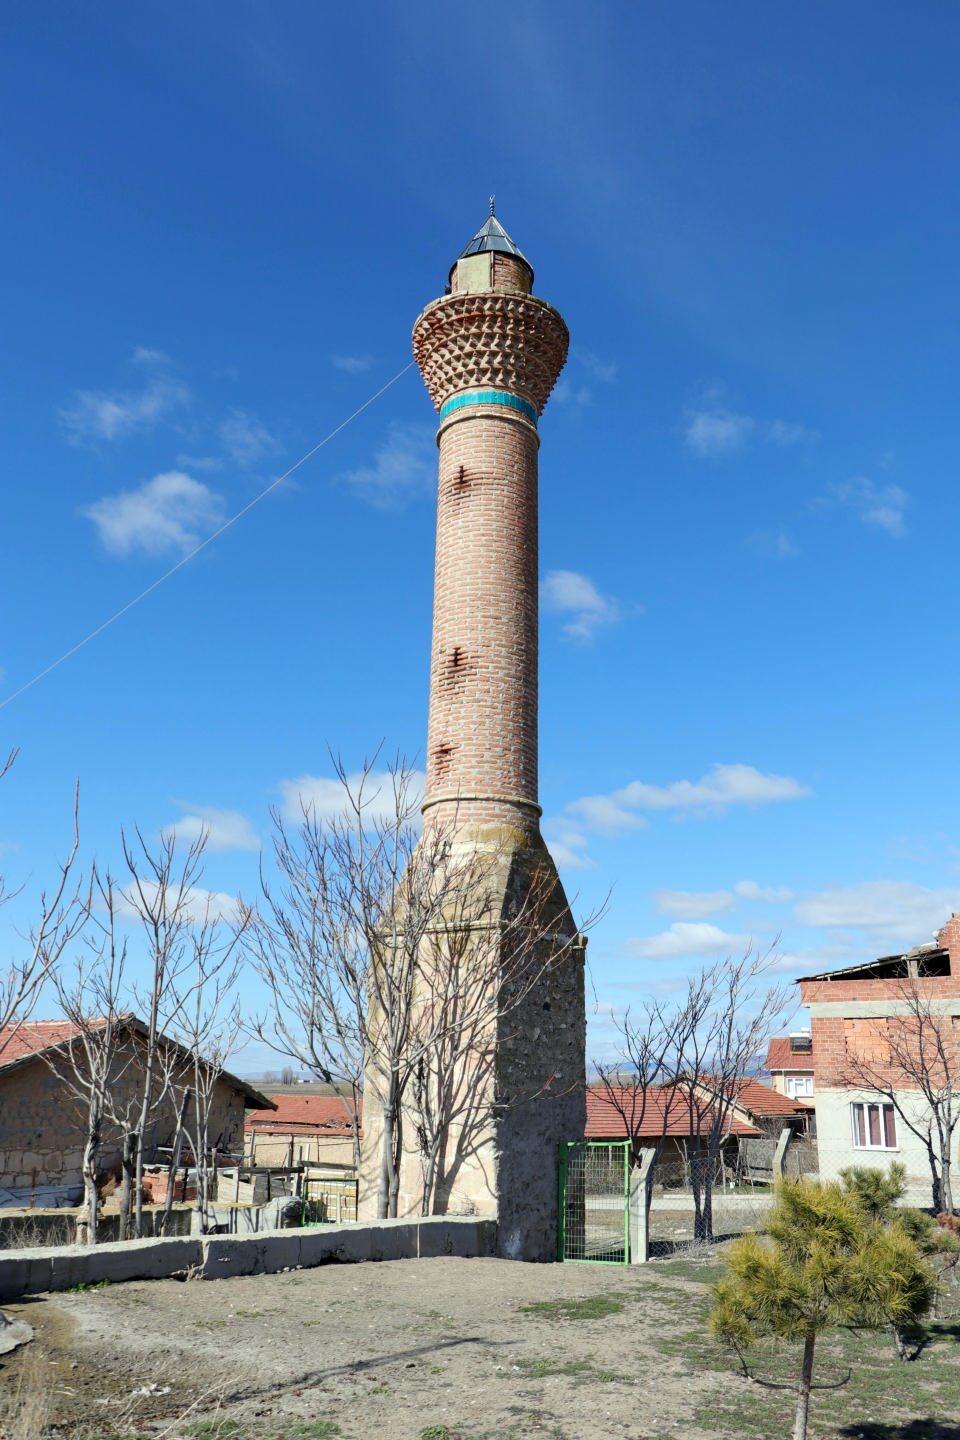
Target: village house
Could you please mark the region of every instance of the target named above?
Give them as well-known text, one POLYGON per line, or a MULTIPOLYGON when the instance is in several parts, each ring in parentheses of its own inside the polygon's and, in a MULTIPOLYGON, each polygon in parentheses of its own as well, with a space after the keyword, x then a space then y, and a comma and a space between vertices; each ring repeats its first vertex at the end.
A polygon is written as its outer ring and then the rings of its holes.
MULTIPOLYGON (((627 1086, 622 1087, 593 1084, 586 1086, 586 1122, 584 1134, 587 1140, 620 1141, 633 1138, 639 1150, 663 1142, 658 1171, 666 1183, 680 1182, 693 1150, 706 1148, 706 1137, 711 1125, 713 1110, 706 1100, 697 1098, 691 1106, 685 1091, 663 1087, 651 1087, 644 1093, 627 1086)), ((723 1162, 730 1168, 735 1167, 739 1141, 762 1136, 760 1130, 732 1107, 724 1123, 723 1162)))
POLYGON ((247 1112, 244 1128, 246 1162, 251 1165, 266 1166, 293 1165, 308 1163, 353 1166, 355 1161, 351 1098, 312 1092, 301 1084, 295 1093, 274 1090, 269 1096, 270 1107, 247 1112))
MULTIPOLYGON (((918 1130, 927 1130, 932 1112, 912 1071, 921 1053, 916 1041, 919 1019, 924 1017, 928 1035, 925 1053, 933 1057, 932 1034, 945 1046, 946 1081, 960 1091, 960 916, 955 914, 937 934, 934 942, 862 964, 800 978, 801 1000, 809 1009, 820 1176, 833 1179, 844 1166, 867 1165, 885 1169, 895 1160, 907 1166, 908 1200, 925 1205, 931 1204, 932 1174, 928 1150, 918 1130)), ((955 1135, 953 1161, 957 1163, 955 1135)))
POLYGON ((796 1101, 810 1112, 814 1111, 813 1097, 815 1092, 813 1042, 812 1033, 808 1030, 792 1032, 786 1036, 770 1038, 764 1069, 770 1075, 770 1084, 775 1091, 796 1101))
MULTIPOLYGON (((68 1021, 22 1021, 0 1032, 0 1207, 70 1205, 80 1200, 83 1188, 81 1166, 85 1132, 83 1106, 70 1091, 68 1049, 79 1033, 68 1021)), ((246 1109, 270 1110, 273 1103, 243 1080, 225 1071, 217 1081, 208 1130, 211 1147, 224 1154, 240 1149, 246 1109)), ((117 1108, 141 1092, 144 1078, 144 1043, 147 1027, 134 1016, 124 1016, 120 1055, 115 1070, 122 1073, 113 1090, 117 1108)), ((178 1098, 168 1093, 153 1111, 142 1145, 146 1162, 173 1142, 177 1124, 178 1098)), ((120 1165, 122 1136, 115 1125, 107 1125, 99 1163, 104 1178, 120 1165)), ((187 1060, 187 1052, 164 1036, 161 1045, 187 1060)))

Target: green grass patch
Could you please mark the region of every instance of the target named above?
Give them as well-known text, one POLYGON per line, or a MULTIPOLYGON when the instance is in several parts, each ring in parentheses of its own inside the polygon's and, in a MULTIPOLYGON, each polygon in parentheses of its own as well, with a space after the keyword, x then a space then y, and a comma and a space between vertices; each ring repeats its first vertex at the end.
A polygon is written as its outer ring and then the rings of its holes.
POLYGON ((624 1300, 620 1296, 609 1294, 601 1294, 596 1296, 574 1299, 562 1299, 539 1301, 520 1306, 520 1312, 550 1318, 579 1321, 597 1319, 621 1312, 624 1308, 624 1300))
POLYGON ((323 1419, 292 1425, 277 1433, 276 1440, 330 1440, 341 1435, 340 1427, 335 1422, 323 1419))
POLYGON ((605 1369, 596 1368, 591 1357, 580 1360, 565 1360, 547 1357, 548 1358, 522 1359, 515 1362, 513 1368, 527 1378, 544 1378, 558 1376, 573 1379, 577 1384, 590 1383, 634 1383, 627 1378, 605 1369))
POLYGON ((188 1434, 195 1440, 236 1440, 240 1433, 240 1426, 235 1420, 225 1419, 203 1421, 189 1428, 188 1434))

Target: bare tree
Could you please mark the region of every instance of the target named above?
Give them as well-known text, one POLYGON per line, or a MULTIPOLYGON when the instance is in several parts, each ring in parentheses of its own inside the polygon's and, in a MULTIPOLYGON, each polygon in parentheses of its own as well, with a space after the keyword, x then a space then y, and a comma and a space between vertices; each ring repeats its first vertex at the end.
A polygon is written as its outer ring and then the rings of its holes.
POLYGON ((775 958, 773 950, 761 954, 750 950, 739 961, 728 958, 691 975, 680 1000, 673 1004, 651 1002, 635 1017, 629 1012, 617 1023, 619 1043, 614 1061, 595 1065, 606 1097, 620 1116, 636 1157, 643 1139, 652 1135, 658 1159, 669 1129, 680 1121, 686 1137, 688 1171, 695 1216, 695 1238, 713 1240, 713 1187, 725 1144, 731 1135, 735 1108, 744 1079, 757 1068, 766 1042, 781 1022, 790 1001, 784 986, 764 984, 775 958))
POLYGON ((684 1061, 683 1042, 686 1025, 685 1009, 650 1000, 638 1013, 629 1008, 622 1016, 610 1015, 618 1037, 612 1060, 594 1061, 594 1068, 606 1099, 620 1119, 626 1135, 631 1141, 632 1160, 637 1163, 641 1150, 652 1148, 659 1161, 670 1124, 684 1109, 677 1085, 684 1061))
MULTIPOLYGON (((41 892, 38 903, 38 917, 26 934, 24 948, 0 972, 0 1057, 15 1035, 17 1025, 29 1019, 45 981, 53 972, 64 951, 82 926, 86 915, 82 882, 72 878, 79 847, 79 786, 74 790, 72 841, 66 858, 59 867, 58 877, 51 890, 41 892)), ((22 888, 9 889, 4 876, 0 875, 0 909, 22 894, 22 888)), ((9 773, 17 757, 17 750, 12 750, 0 764, 0 781, 9 773)))
POLYGON ((164 834, 152 849, 137 829, 135 844, 121 834, 126 874, 122 891, 126 909, 139 926, 146 943, 148 978, 145 990, 134 992, 145 1013, 145 1032, 142 1038, 142 1081, 136 1103, 125 1116, 123 1196, 121 1202, 122 1215, 129 1217, 132 1191, 134 1234, 139 1239, 143 1234, 143 1177, 144 1151, 151 1119, 169 1094, 171 1056, 162 1043, 162 1023, 177 1013, 176 986, 192 960, 191 927, 202 897, 198 889, 207 838, 205 832, 189 845, 181 858, 174 833, 164 834))
POLYGON ((340 868, 341 851, 325 818, 304 805, 297 828, 287 826, 279 812, 274 811, 273 857, 278 879, 273 883, 261 866, 262 903, 244 937, 244 951, 269 994, 268 1013, 249 1022, 249 1032, 282 1057, 290 1059, 313 1076, 335 1087, 351 1130, 355 1168, 360 1162, 359 1126, 363 1082, 367 960, 360 935, 352 924, 346 876, 340 868))
POLYGON ((208 899, 202 912, 195 915, 189 937, 190 960, 188 966, 174 977, 171 989, 169 1030, 182 1050, 170 1059, 171 1089, 180 1096, 178 1129, 186 1136, 193 1153, 197 1176, 196 1209, 200 1233, 209 1230, 212 1170, 217 1155, 236 1139, 232 1134, 212 1129, 218 1090, 228 1057, 242 1031, 239 1004, 235 989, 241 966, 237 947, 250 919, 250 911, 239 902, 234 916, 227 917, 208 899))
POLYGON ((441 1139, 456 1121, 462 1149, 475 1140, 490 1113, 483 1080, 496 1044, 498 1019, 520 1009, 540 978, 578 942, 551 867, 505 910, 494 913, 490 881, 505 858, 493 843, 485 849, 457 844, 456 824, 418 828, 419 798, 412 769, 400 759, 383 774, 375 770, 376 755, 352 783, 339 760, 335 762, 344 797, 342 813, 320 817, 307 806, 294 836, 277 815, 274 848, 282 889, 264 880, 264 909, 252 929, 252 959, 271 996, 270 1015, 255 1026, 257 1036, 337 1087, 353 1127, 357 1155, 359 1102, 365 1077, 383 1124, 376 1206, 381 1217, 397 1214, 405 1122, 415 1125, 428 1207, 436 1197, 441 1139))
POLYGON ((63 1044, 42 1054, 78 1110, 84 1137, 82 1172, 85 1189, 88 1243, 97 1244, 100 1203, 99 1189, 101 1154, 123 1085, 129 1073, 133 1057, 126 1028, 127 1017, 122 1012, 126 943, 118 937, 117 897, 111 877, 94 870, 86 908, 87 925, 86 948, 69 971, 53 970, 51 978, 60 1011, 71 1029, 63 1044))
POLYGON ((923 975, 907 976, 897 982, 897 1014, 867 1022, 870 1028, 867 1045, 848 1047, 843 1064, 842 1083, 874 1092, 892 1105, 905 1126, 924 1146, 931 1174, 933 1208, 938 1212, 954 1213, 952 1177, 954 1135, 960 1125, 960 1026, 955 1016, 924 988, 923 975))
POLYGON ((767 983, 776 955, 772 948, 765 952, 749 950, 739 959, 728 958, 701 971, 688 982, 687 994, 681 1009, 679 1041, 684 1064, 680 1088, 689 1126, 689 1156, 691 1189, 694 1202, 694 1231, 696 1239, 713 1240, 713 1187, 723 1149, 732 1132, 734 1114, 744 1080, 758 1068, 768 1041, 795 1002, 784 985, 767 983))

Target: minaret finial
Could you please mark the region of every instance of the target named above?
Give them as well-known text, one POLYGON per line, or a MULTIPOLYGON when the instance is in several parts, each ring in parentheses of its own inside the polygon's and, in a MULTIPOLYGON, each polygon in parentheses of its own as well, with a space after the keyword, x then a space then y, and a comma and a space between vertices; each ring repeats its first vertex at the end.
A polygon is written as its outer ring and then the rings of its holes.
POLYGON ((493 216, 495 212, 495 194, 491 194, 489 198, 489 207, 490 215, 493 216))

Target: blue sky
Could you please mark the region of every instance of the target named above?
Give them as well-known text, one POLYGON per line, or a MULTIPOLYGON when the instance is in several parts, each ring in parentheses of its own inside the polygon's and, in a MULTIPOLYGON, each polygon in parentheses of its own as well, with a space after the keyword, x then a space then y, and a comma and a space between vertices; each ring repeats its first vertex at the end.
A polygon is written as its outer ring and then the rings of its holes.
MULTIPOLYGON (((592 979, 602 1008, 668 989, 697 961, 780 935, 785 976, 924 939, 960 900, 955 646, 957 523, 957 8, 947 5, 511 4, 488 27, 439 5, 54 4, 2 17, 1 259, 7 279, 1 381, 6 482, 0 574, 2 700, 138 592, 339 423, 408 362, 410 326, 498 194, 498 212, 571 327, 572 359, 542 422, 541 802, 567 885, 587 909, 612 886, 610 911, 591 941, 592 979)), ((66 839, 71 783, 80 776, 85 851, 111 857, 121 821, 154 832, 187 816, 213 824, 210 888, 251 893, 268 812, 299 778, 329 776, 328 744, 353 765, 382 738, 414 755, 425 737, 433 530, 433 410, 413 369, 264 503, 121 621, 0 713, 0 746, 23 750, 0 795, 0 842, 7 875, 36 889, 66 839)))

